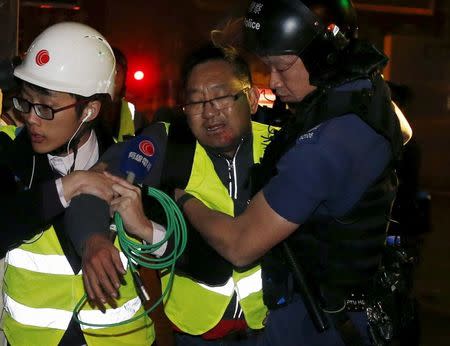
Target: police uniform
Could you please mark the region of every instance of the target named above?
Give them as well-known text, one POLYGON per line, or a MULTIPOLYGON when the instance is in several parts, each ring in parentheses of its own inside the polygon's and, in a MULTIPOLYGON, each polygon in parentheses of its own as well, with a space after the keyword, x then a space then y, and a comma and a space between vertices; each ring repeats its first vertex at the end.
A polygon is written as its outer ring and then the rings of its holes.
POLYGON ((290 105, 296 112, 271 141, 257 173, 261 179, 259 185, 269 206, 280 216, 300 226, 290 237, 267 253, 262 260, 264 300, 270 309, 265 333, 257 345, 369 345, 384 327, 381 314, 370 314, 369 309, 373 302, 373 282, 378 274, 384 249, 391 208, 396 193, 397 181, 394 168, 402 146, 400 126, 390 99, 390 93, 379 72, 387 62, 386 57, 370 44, 357 39, 358 26, 352 3, 335 0, 260 0, 250 3, 244 22, 244 39, 246 47, 262 57, 269 57, 268 61, 284 87, 293 87, 296 72, 306 73, 310 80, 301 82, 311 91, 307 95, 290 91, 302 101, 290 105), (302 64, 297 64, 297 69, 283 68, 271 63, 270 58, 280 56, 298 57, 302 64))
MULTIPOLYGON (((348 311, 344 304, 353 292, 366 289, 378 268, 385 240, 385 229, 396 186, 391 166, 393 155, 389 139, 383 136, 356 114, 348 113, 324 121, 297 135, 295 141, 279 160, 276 174, 263 189, 264 196, 272 209, 289 221, 302 225, 290 238, 293 249, 318 295, 324 310, 335 311, 346 308, 348 312, 348 317, 362 336, 365 345, 371 342, 367 334, 367 316, 365 312, 348 311), (365 220, 370 215, 371 221, 365 220)), ((344 345, 337 329, 332 328, 320 333, 315 328, 300 296, 294 287, 293 292, 288 292, 284 298, 289 302, 274 306, 267 320, 265 338, 269 345, 294 345, 301 344, 324 345, 344 345)), ((337 92, 355 91, 372 88, 370 80, 358 80, 335 88, 337 92)), ((332 314, 324 314, 330 326, 334 324, 332 314)), ((265 260, 270 262, 278 259, 269 254, 265 260)), ((397 119, 389 113, 385 116, 392 116, 393 128, 397 119)))

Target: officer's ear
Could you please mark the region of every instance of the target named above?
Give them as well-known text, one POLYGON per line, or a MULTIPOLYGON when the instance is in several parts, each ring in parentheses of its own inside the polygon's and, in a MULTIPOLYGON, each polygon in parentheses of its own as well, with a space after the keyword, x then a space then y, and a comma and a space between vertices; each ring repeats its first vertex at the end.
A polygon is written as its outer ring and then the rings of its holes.
POLYGON ((256 87, 252 87, 248 89, 246 93, 249 104, 251 114, 255 114, 257 110, 258 106, 259 99, 260 93, 259 89, 256 87))

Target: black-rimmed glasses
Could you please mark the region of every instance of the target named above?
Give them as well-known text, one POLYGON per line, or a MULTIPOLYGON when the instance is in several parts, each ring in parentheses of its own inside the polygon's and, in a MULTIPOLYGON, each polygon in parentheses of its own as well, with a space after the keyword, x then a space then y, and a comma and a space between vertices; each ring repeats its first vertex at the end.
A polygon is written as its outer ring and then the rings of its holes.
POLYGON ((18 111, 26 114, 30 112, 32 108, 33 108, 36 115, 41 118, 47 120, 54 120, 54 114, 59 112, 76 106, 79 104, 87 102, 86 100, 80 100, 72 104, 56 109, 44 104, 32 103, 23 98, 17 97, 12 97, 14 108, 18 111))
POLYGON ((237 100, 248 91, 248 88, 245 88, 234 94, 222 96, 206 100, 188 103, 182 106, 184 112, 189 115, 198 115, 204 113, 204 108, 206 103, 210 103, 217 110, 221 110, 233 106, 234 102, 237 100))

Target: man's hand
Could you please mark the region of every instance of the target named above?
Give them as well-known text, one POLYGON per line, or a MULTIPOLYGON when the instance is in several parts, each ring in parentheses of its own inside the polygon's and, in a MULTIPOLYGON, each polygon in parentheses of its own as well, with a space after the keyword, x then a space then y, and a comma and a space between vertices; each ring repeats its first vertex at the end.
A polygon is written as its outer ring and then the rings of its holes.
POLYGON ((74 197, 80 194, 89 194, 94 195, 104 200, 109 203, 113 198, 112 181, 105 176, 102 172, 92 171, 76 171, 60 179, 63 185, 64 197, 68 203, 73 197, 74 197))
POLYGON ((141 190, 140 188, 129 183, 125 180, 105 172, 105 175, 114 182, 113 189, 115 198, 110 202, 110 211, 112 216, 117 211, 120 215, 127 232, 140 238, 150 243, 153 241, 153 227, 151 222, 144 213, 142 202, 141 190))
POLYGON ((126 272, 122 264, 118 250, 111 241, 105 234, 98 233, 93 235, 86 240, 83 251, 82 262, 83 278, 85 289, 90 301, 104 312, 104 305, 107 301, 111 305, 118 296, 118 291, 122 277, 126 272))
POLYGON ((94 166, 89 169, 89 171, 92 171, 102 173, 107 170, 108 166, 109 165, 105 162, 99 161, 101 162, 97 162, 94 166))

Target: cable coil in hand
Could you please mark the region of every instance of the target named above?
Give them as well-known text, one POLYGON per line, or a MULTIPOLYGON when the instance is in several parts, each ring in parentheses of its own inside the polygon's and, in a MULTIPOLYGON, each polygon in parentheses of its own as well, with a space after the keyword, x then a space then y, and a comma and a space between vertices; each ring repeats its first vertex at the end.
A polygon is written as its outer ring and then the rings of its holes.
POLYGON ((145 316, 156 308, 168 294, 172 286, 176 262, 183 252, 186 246, 187 240, 187 230, 184 218, 180 210, 174 201, 165 193, 155 188, 148 187, 147 194, 157 200, 162 206, 166 215, 167 224, 165 237, 160 242, 153 244, 147 244, 137 243, 134 239, 129 237, 124 228, 122 219, 117 211, 114 215, 114 220, 116 225, 119 244, 128 261, 130 270, 137 272, 137 265, 147 268, 157 270, 166 268, 170 268, 170 274, 167 286, 159 299, 148 309, 142 313, 131 318, 125 321, 109 324, 98 324, 81 321, 78 316, 81 309, 87 301, 86 293, 74 308, 73 317, 77 323, 93 327, 112 327, 127 324, 145 316), (157 258, 150 255, 161 247, 171 237, 173 237, 174 243, 174 248, 170 253, 163 257, 157 258))

